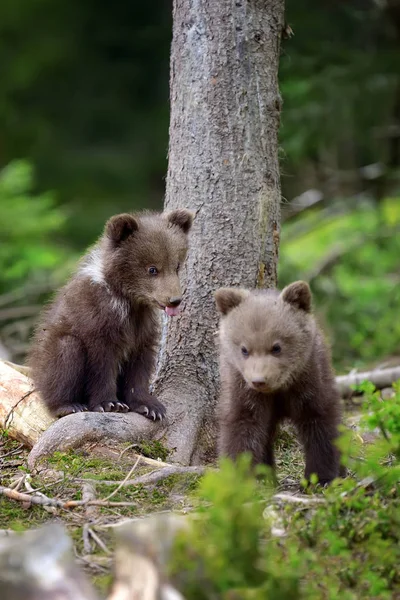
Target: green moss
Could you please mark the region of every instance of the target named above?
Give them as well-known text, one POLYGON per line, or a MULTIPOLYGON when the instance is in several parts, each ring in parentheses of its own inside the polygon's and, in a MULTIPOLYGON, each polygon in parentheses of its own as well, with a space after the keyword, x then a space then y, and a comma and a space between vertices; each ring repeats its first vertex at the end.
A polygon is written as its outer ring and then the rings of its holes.
POLYGON ((91 478, 108 479, 122 479, 125 475, 126 467, 124 464, 118 465, 110 459, 103 458, 89 455, 82 451, 77 451, 71 450, 65 453, 59 452, 55 452, 47 461, 53 469, 63 471, 67 474, 75 477, 79 476, 91 478))
POLYGON ((19 503, 13 500, 2 497, 0 499, 0 529, 11 529, 15 531, 22 531, 31 527, 36 527, 52 518, 48 512, 44 511, 43 507, 33 505, 29 508, 25 508, 19 503))
POLYGON ((146 457, 154 459, 159 459, 164 462, 165 462, 168 457, 171 451, 163 445, 161 441, 157 440, 142 442, 136 446, 139 453, 146 457))

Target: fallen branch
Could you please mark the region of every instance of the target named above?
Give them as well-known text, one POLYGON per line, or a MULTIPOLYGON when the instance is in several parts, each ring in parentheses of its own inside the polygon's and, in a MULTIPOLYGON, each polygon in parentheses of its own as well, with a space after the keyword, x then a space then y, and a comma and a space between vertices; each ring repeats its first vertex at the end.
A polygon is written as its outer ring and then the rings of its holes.
POLYGON ((365 381, 369 381, 373 383, 377 389, 382 389, 386 387, 390 387, 393 383, 400 379, 400 366, 392 368, 352 374, 336 377, 336 382, 342 397, 349 397, 355 393, 351 386, 360 384, 365 381))
MULTIPOLYGON (((172 475, 185 474, 192 474, 192 473, 201 475, 206 471, 207 467, 205 466, 177 466, 169 466, 133 479, 124 480, 123 487, 139 485, 150 485, 158 482, 172 475)), ((83 479, 78 478, 73 481, 81 482, 86 481, 98 483, 100 485, 116 485, 116 480, 105 480, 83 479)))
POLYGON ((301 495, 293 495, 286 493, 278 493, 280 494, 275 494, 272 498, 273 501, 281 502, 285 502, 293 504, 301 504, 309 506, 320 504, 326 504, 326 500, 322 498, 305 496, 301 495))
POLYGON ((54 422, 35 444, 28 457, 28 465, 30 469, 34 468, 38 460, 57 451, 63 452, 79 447, 88 442, 108 441, 119 442, 135 442, 139 443, 145 440, 160 439, 165 432, 165 426, 158 422, 154 422, 136 413, 117 414, 113 413, 93 413, 88 412, 69 415, 54 422))
POLYGON ((2 486, 0 486, 0 494, 1 494, 10 499, 25 503, 29 506, 32 504, 35 504, 43 506, 52 506, 58 508, 63 508, 64 502, 60 500, 54 499, 49 498, 45 496, 36 496, 29 494, 20 492, 14 489, 2 486))
POLYGON ((137 506, 137 502, 123 502, 96 500, 70 500, 66 501, 57 499, 50 498, 42 494, 33 495, 20 492, 8 487, 0 486, 0 494, 1 494, 10 499, 25 503, 28 507, 32 504, 40 505, 44 507, 52 507, 64 509, 69 509, 77 507, 88 506, 113 507, 128 507, 137 506))

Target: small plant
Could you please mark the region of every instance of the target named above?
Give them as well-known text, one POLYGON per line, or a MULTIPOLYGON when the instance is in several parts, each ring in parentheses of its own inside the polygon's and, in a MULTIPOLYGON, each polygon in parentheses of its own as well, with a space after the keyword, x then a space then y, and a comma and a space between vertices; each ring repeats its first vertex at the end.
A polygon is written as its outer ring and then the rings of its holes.
POLYGON ((65 224, 66 216, 58 206, 52 193, 34 194, 35 185, 33 168, 29 163, 23 160, 16 160, 0 171, 0 201, 2 212, 2 218, 0 224, 0 237, 4 243, 0 244, 0 291, 5 291, 19 285, 25 284, 27 279, 31 280, 45 272, 50 273, 57 269, 64 269, 66 260, 71 255, 58 242, 62 230, 65 224))

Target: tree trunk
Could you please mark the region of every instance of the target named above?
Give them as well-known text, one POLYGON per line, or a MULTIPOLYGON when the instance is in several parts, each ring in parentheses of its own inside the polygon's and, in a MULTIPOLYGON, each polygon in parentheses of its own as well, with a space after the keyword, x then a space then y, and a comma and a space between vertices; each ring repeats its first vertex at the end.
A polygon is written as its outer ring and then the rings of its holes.
POLYGON ((169 160, 165 209, 188 207, 196 212, 184 278, 185 296, 184 309, 180 318, 165 324, 157 369, 155 390, 167 407, 170 421, 169 446, 176 449, 174 459, 184 464, 200 462, 212 457, 215 438, 214 411, 218 393, 218 366, 215 339, 217 317, 212 292, 222 286, 265 287, 276 285, 280 222, 280 188, 278 158, 278 132, 281 103, 277 81, 280 41, 284 20, 284 0, 174 0, 174 19, 171 58, 171 110, 169 160))

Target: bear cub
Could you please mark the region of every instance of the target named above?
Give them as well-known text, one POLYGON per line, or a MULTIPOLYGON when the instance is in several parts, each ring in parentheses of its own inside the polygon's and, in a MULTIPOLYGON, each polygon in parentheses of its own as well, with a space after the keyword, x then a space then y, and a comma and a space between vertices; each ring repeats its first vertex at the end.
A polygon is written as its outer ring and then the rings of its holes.
POLYGON ((252 454, 254 464, 264 463, 274 468, 274 439, 279 423, 288 418, 295 426, 305 451, 305 476, 308 481, 312 472, 317 475, 320 484, 327 484, 341 474, 340 463, 340 454, 334 443, 341 420, 340 400, 331 366, 330 355, 311 311, 311 292, 307 283, 298 280, 282 290, 251 291, 231 288, 220 288, 215 294, 216 305, 221 315, 219 332, 221 389, 219 408, 219 453, 234 459, 245 450, 252 454))
POLYGON ((107 222, 102 236, 94 247, 84 256, 76 273, 44 311, 34 336, 28 359, 34 382, 51 414, 58 417, 81 411, 116 412, 134 411, 154 420, 163 418, 166 412, 164 405, 149 393, 149 382, 155 363, 155 355, 159 337, 158 310, 164 310, 168 316, 177 316, 181 299, 179 270, 186 257, 188 246, 188 235, 194 215, 185 209, 162 213, 120 214, 113 217, 107 222))

